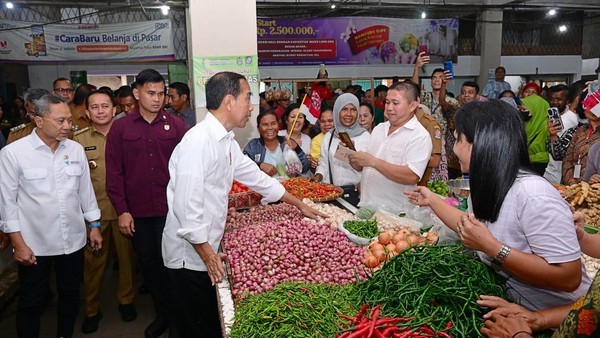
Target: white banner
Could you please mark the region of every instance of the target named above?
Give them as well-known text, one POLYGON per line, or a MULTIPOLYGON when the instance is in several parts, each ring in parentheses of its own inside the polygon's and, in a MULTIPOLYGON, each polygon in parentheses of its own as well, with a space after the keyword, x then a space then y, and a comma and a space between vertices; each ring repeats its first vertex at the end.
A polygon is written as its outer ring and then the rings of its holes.
POLYGON ((175 61, 171 22, 166 20, 117 24, 34 24, 30 22, 4 21, 0 20, 0 61, 35 62, 48 61, 175 61))

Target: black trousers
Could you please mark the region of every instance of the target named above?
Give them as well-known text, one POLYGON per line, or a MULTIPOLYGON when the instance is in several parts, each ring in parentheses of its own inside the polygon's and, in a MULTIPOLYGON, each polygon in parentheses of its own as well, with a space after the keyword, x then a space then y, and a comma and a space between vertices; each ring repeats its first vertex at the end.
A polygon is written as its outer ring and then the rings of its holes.
POLYGON ((177 320, 180 336, 183 338, 195 338, 199 337, 208 338, 222 338, 215 285, 213 287, 207 272, 184 269, 168 269, 171 284, 173 287, 177 320))
POLYGON ((134 218, 135 231, 132 238, 132 243, 140 261, 140 265, 146 280, 146 284, 150 292, 154 305, 157 319, 162 320, 169 320, 169 324, 172 328, 175 320, 173 313, 170 299, 172 295, 171 288, 168 281, 168 275, 163 261, 161 247, 162 235, 166 220, 166 216, 160 216, 158 217, 139 217, 134 218))
POLYGON ((57 337, 73 336, 75 320, 79 309, 80 286, 82 281, 83 267, 83 248, 75 252, 67 255, 47 256, 36 256, 37 264, 29 266, 18 265, 19 289, 19 298, 16 315, 17 337, 22 338, 39 338, 40 318, 45 308, 49 289, 50 272, 54 264, 58 297, 57 316, 57 337))

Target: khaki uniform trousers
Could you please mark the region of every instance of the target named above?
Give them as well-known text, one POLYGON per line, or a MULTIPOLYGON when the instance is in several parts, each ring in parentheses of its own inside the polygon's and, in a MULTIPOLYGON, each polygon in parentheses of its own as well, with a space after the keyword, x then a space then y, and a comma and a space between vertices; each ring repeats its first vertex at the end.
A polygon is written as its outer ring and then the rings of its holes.
POLYGON ((114 243, 119 263, 119 279, 117 291, 117 297, 120 304, 132 304, 135 295, 134 286, 134 254, 131 239, 121 234, 118 224, 118 220, 101 220, 101 232, 103 240, 102 248, 98 253, 94 254, 90 245, 86 245, 84 253, 84 291, 85 313, 87 317, 95 316, 99 311, 100 307, 100 293, 105 269, 109 256, 111 241, 114 243))

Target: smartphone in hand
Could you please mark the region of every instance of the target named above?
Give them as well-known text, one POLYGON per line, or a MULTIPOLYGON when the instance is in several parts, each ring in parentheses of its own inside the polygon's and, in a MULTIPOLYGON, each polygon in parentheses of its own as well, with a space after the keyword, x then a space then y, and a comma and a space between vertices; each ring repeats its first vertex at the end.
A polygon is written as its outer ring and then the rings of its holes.
POLYGON ((348 133, 344 132, 339 132, 338 135, 339 135, 339 139, 344 143, 346 147, 354 151, 356 151, 356 150, 352 141, 348 133))
POLYGON ((428 46, 426 45, 419 45, 419 54, 424 53, 424 55, 428 55, 428 46))
POLYGON ((547 111, 549 118, 549 119, 553 125, 557 127, 558 132, 562 131, 564 127, 562 123, 562 122, 558 108, 554 107, 550 107, 547 111))
POLYGON ((444 70, 449 72, 451 75, 452 76, 448 79, 454 79, 453 65, 452 61, 445 61, 444 64, 444 70))

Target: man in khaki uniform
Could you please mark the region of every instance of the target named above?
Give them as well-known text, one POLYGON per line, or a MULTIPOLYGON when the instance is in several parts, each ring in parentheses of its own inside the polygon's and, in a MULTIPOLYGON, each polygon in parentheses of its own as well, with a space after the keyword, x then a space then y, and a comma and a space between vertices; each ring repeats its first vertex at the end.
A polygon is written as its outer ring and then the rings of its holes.
POLYGON ((111 92, 103 91, 98 91, 90 94, 85 101, 87 113, 93 125, 75 132, 74 140, 83 146, 89 163, 92 182, 101 214, 101 233, 104 240, 104 248, 98 252, 94 252, 89 246, 85 248, 84 259, 84 281, 85 317, 82 326, 82 332, 87 333, 95 332, 98 328, 102 313, 99 308, 99 297, 106 263, 109 255, 108 250, 112 238, 118 256, 119 264, 119 285, 117 291, 121 316, 122 320, 126 322, 136 319, 137 313, 132 303, 135 294, 133 276, 134 272, 133 249, 130 239, 121 234, 119 230, 117 214, 106 193, 106 177, 105 152, 106 136, 110 129, 116 109, 116 104, 111 92))
MULTIPOLYGON (((30 88, 24 95, 25 105, 27 113, 30 118, 35 109, 35 105, 34 101, 38 100, 44 95, 49 93, 47 90, 38 88, 30 88)), ((28 122, 11 128, 7 140, 7 144, 11 143, 23 137, 30 135, 36 125, 32 122, 28 122)))
POLYGON ((442 134, 440 125, 434 117, 430 113, 426 113, 424 109, 428 108, 420 104, 415 114, 418 120, 429 133, 432 141, 432 154, 421 180, 416 184, 420 186, 427 186, 431 173, 433 168, 437 168, 440 164, 442 148, 442 134))

